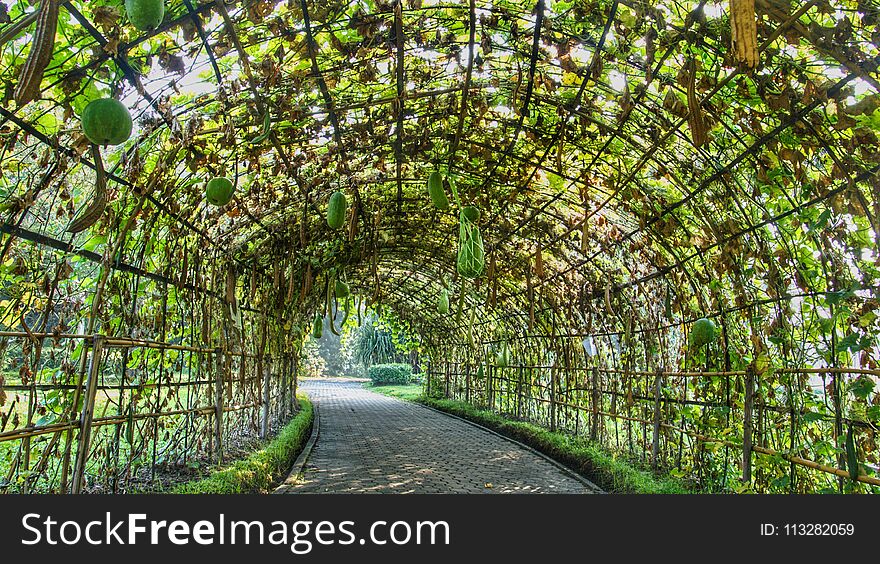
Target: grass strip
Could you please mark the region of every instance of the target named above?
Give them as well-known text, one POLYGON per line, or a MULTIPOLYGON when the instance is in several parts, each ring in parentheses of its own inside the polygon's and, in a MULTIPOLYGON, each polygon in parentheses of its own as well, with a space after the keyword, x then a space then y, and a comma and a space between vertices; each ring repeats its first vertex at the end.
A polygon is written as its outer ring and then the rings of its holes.
POLYGON ((309 438, 313 421, 313 408, 311 402, 303 395, 298 395, 300 410, 296 415, 277 435, 262 448, 252 453, 246 458, 236 461, 204 478, 180 484, 174 487, 170 493, 185 494, 222 494, 267 493, 284 478, 309 438))

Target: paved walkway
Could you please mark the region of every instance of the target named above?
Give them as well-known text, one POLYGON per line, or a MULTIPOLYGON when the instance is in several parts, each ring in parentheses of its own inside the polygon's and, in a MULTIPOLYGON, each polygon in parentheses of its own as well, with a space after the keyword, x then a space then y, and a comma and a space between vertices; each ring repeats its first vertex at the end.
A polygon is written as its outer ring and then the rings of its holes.
POLYGON ((592 493, 583 483, 542 457, 496 435, 457 419, 418 405, 385 396, 363 389, 360 382, 308 380, 302 386, 319 408, 319 436, 308 458, 301 480, 292 475, 279 489, 279 493, 592 493))

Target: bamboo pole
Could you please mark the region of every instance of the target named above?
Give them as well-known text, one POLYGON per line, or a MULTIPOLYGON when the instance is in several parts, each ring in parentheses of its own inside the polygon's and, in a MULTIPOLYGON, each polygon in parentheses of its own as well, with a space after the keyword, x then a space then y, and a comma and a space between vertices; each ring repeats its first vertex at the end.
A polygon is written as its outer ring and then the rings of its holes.
POLYGON ((428 360, 427 374, 426 393, 428 397, 431 397, 431 381, 433 376, 432 371, 432 364, 431 360, 428 360))
POLYGON ((517 418, 522 418, 522 394, 523 372, 523 367, 519 365, 518 370, 518 377, 516 381, 516 412, 517 418))
POLYGON ((216 368, 214 388, 214 432, 215 450, 218 464, 223 462, 223 428, 224 378, 226 354, 224 349, 218 348, 216 351, 216 368))
POLYGON ((743 434, 742 461, 742 482, 748 485, 751 481, 751 453, 753 449, 752 444, 753 423, 754 393, 755 380, 753 370, 750 366, 745 383, 744 415, 743 434))
POLYGON ((266 439, 269 434, 269 416, 270 394, 270 374, 264 374, 263 380, 262 399, 262 412, 260 436, 262 439, 266 439))
POLYGON ((92 430, 92 423, 97 386, 97 382, 100 376, 100 367, 102 358, 104 337, 96 334, 93 338, 93 345, 84 401, 79 423, 80 432, 78 442, 78 447, 71 488, 71 494, 79 494, 82 490, 86 464, 88 459, 92 430))
MULTIPOLYGON (((828 466, 814 461, 791 455, 765 447, 753 445, 750 451, 769 456, 779 457, 794 464, 849 479, 848 471, 828 466)), ((729 440, 710 437, 666 423, 661 423, 661 427, 691 437, 700 442, 716 443, 734 448, 741 448, 742 444, 729 440)), ((642 419, 604 411, 600 411, 600 414, 607 417, 635 422, 646 422, 642 419)), ((880 486, 880 478, 860 474, 857 481, 875 486, 880 486)), ((547 403, 549 400, 534 397, 535 401, 547 403)), ((587 409, 582 406, 570 405, 574 409, 587 409)))
POLYGON ((662 374, 662 370, 658 370, 655 381, 654 400, 653 426, 652 447, 652 464, 655 468, 659 465, 660 443, 661 415, 661 406, 662 374))
POLYGON ((557 372, 556 368, 550 368, 550 430, 554 432, 557 430, 557 384, 556 380, 557 372))
POLYGON ((599 369, 593 368, 591 376, 592 383, 591 398, 591 411, 592 411, 590 436, 593 441, 597 440, 599 435, 599 426, 600 422, 599 415, 600 390, 599 385, 599 369))

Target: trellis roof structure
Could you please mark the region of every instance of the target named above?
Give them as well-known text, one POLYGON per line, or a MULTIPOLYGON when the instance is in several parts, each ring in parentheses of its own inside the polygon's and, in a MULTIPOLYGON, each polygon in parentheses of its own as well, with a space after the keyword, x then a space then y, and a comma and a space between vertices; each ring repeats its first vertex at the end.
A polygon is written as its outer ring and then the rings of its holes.
MULTIPOLYGON (((0 83, 6 93, 0 106, 4 268, 35 287, 23 300, 38 299, 46 258, 15 251, 21 239, 114 268, 223 295, 229 263, 241 305, 277 316, 297 336, 326 302, 328 284, 343 273, 366 302, 386 306, 411 325, 427 346, 457 345, 471 338, 490 344, 518 337, 625 336, 682 330, 696 319, 709 316, 725 326, 727 358, 747 362, 763 354, 805 366, 836 365, 843 350, 857 367, 876 370, 880 194, 880 112, 880 6, 870 0, 755 0, 758 64, 752 70, 734 54, 728 2, 612 0, 198 1, 167 1, 164 23, 150 33, 129 25, 122 1, 62 2, 55 47, 36 100, 19 107, 11 96, 33 41, 32 3, 19 0, 0 3, 0 83), (65 233, 65 226, 93 197, 95 163, 77 118, 91 99, 109 96, 123 101, 135 119, 135 132, 127 144, 101 149, 109 180, 109 204, 99 222, 79 235, 65 233), (479 207, 488 268, 484 278, 462 284, 456 272, 458 214, 433 208, 424 183, 435 169, 453 179, 463 202, 479 207), (204 201, 204 181, 223 174, 237 180, 234 202, 218 209, 204 201), (344 231, 329 230, 324 215, 329 196, 338 189, 348 194, 351 210, 344 231), (463 297, 463 315, 436 313, 436 298, 444 284, 463 297)), ((73 323, 99 274, 79 273, 67 292, 82 292, 61 316, 73 323)), ((123 299, 91 313, 90 326, 111 326, 128 303, 123 299)), ((669 338, 664 347, 677 352, 684 339, 669 338)), ((666 362, 675 364, 684 357, 673 351, 666 362)))

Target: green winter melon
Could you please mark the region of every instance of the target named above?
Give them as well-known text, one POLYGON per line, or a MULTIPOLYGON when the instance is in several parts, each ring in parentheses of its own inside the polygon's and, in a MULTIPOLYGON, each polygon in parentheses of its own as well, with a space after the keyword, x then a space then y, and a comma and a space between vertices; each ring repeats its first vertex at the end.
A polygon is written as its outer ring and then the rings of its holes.
POLYGON ((312 337, 315 339, 319 339, 322 337, 323 325, 323 320, 320 314, 316 314, 313 322, 312 337))
POLYGON ((690 335, 690 343, 693 348, 697 348, 711 343, 715 341, 717 337, 717 329, 716 324, 711 320, 706 318, 702 318, 697 320, 692 327, 690 335))
MULTIPOLYGON (((466 216, 467 208, 463 208, 461 212, 462 217, 459 223, 459 248, 457 258, 457 271, 463 277, 469 279, 475 279, 481 276, 485 267, 485 255, 483 242, 479 227, 466 216)), ((471 211, 471 217, 478 217, 479 211, 475 208, 469 208, 476 211, 476 216, 471 211)))
POLYGON ((443 288, 438 299, 437 309, 438 313, 444 315, 448 313, 450 305, 449 293, 447 289, 443 288))
POLYGON ((480 216, 480 211, 477 207, 473 206, 464 206, 461 211, 462 215, 474 224, 478 223, 480 216))
POLYGON ((344 281, 340 280, 336 280, 335 285, 335 295, 337 299, 344 299, 350 295, 350 289, 348 285, 344 281))
POLYGON ((340 191, 336 191, 331 195, 328 206, 327 213, 327 224, 333 229, 340 229, 344 224, 347 208, 347 201, 344 193, 340 191))
POLYGON ((429 176, 427 184, 429 194, 435 206, 440 210, 449 210, 449 201, 445 193, 443 185, 443 175, 439 172, 435 171, 429 176))
POLYGON ((216 206, 222 206, 226 204, 231 200, 234 190, 234 186, 232 181, 225 177, 217 177, 210 180, 206 186, 206 197, 209 203, 216 206))
POLYGON ((89 103, 84 110, 81 117, 82 128, 85 135, 91 142, 100 145, 119 145, 128 140, 131 135, 133 126, 130 114, 125 106, 120 102, 112 98, 96 99, 89 103))
POLYGON ((134 27, 142 31, 149 31, 155 29, 162 23, 164 16, 164 0, 125 0, 125 8, 127 16, 134 27))

